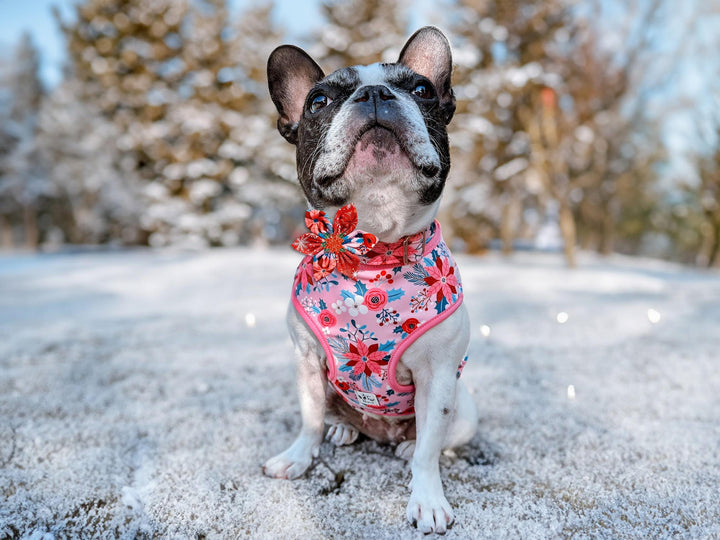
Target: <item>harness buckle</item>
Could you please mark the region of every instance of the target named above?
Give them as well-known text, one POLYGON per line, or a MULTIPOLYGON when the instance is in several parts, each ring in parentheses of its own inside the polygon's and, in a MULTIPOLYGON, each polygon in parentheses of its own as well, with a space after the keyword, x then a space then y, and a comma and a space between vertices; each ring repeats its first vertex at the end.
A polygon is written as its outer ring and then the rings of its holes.
MULTIPOLYGON (((408 246, 410 242, 411 236, 407 236, 403 242, 403 264, 406 265, 410 262, 408 256, 408 246)), ((426 243, 426 230, 423 230, 422 235, 422 246, 420 249, 420 259, 424 254, 426 243)))

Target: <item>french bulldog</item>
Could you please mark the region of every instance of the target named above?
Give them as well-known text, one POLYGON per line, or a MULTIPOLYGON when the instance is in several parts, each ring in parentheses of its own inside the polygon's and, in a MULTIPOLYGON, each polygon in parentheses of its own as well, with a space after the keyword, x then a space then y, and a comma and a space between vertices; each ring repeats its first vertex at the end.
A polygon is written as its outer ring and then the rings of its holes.
POLYGON ((296 479, 308 469, 323 439, 324 423, 330 424, 326 437, 336 445, 352 444, 360 433, 377 440, 397 444, 396 454, 410 460, 412 476, 406 518, 424 532, 444 533, 455 519, 440 482, 439 457, 442 450, 466 444, 474 435, 478 421, 477 407, 459 376, 469 341, 469 318, 464 304, 459 274, 435 219, 450 166, 447 126, 456 110, 451 82, 452 60, 449 42, 437 27, 424 27, 409 38, 396 62, 342 68, 326 76, 318 65, 302 48, 283 44, 270 54, 267 69, 270 94, 279 114, 277 125, 281 135, 296 147, 298 179, 311 208, 305 216, 309 232, 293 245, 306 255, 297 272, 287 319, 298 362, 297 376, 302 422, 300 433, 288 449, 264 463, 264 474, 277 478, 296 479))

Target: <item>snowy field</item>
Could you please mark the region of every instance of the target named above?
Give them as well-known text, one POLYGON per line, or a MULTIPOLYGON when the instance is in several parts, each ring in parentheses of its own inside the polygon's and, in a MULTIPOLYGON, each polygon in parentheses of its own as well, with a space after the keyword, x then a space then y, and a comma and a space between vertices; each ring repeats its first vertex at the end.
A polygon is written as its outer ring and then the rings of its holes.
MULTIPOLYGON (((0 256, 0 537, 137 538, 413 538, 423 536, 404 521, 410 474, 406 463, 394 457, 391 448, 366 440, 338 449, 326 443, 307 477, 291 483, 262 476, 261 463, 287 446, 300 427, 290 343, 283 322, 297 254, 287 251, 218 250, 196 253, 139 251, 31 256, 0 256)), ((474 394, 481 416, 479 433, 469 446, 441 459, 443 481, 457 521, 447 538, 720 538, 720 276, 654 261, 580 256, 580 268, 571 272, 556 255, 520 254, 511 259, 458 257, 474 327, 469 360, 463 376, 474 394)))

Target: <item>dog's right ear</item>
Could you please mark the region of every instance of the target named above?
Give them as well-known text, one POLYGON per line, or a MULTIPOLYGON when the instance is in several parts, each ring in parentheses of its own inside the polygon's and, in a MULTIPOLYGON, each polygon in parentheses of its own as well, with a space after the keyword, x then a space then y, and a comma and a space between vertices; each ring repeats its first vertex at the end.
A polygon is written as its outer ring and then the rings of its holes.
POLYGON ((318 65, 304 50, 292 45, 282 45, 274 50, 269 57, 267 67, 268 84, 271 97, 280 115, 277 124, 278 129, 282 136, 292 144, 297 144, 298 122, 302 116, 305 99, 315 83, 324 78, 324 73, 318 65))

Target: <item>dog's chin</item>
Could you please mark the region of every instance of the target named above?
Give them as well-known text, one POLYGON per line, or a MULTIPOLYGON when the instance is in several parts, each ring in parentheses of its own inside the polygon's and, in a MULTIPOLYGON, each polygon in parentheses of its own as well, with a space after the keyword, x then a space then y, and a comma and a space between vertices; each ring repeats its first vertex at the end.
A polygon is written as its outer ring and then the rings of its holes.
POLYGON ((364 132, 357 142, 343 173, 345 177, 359 175, 384 176, 390 174, 414 171, 414 166, 407 154, 402 148, 395 134, 386 128, 376 126, 364 132))

